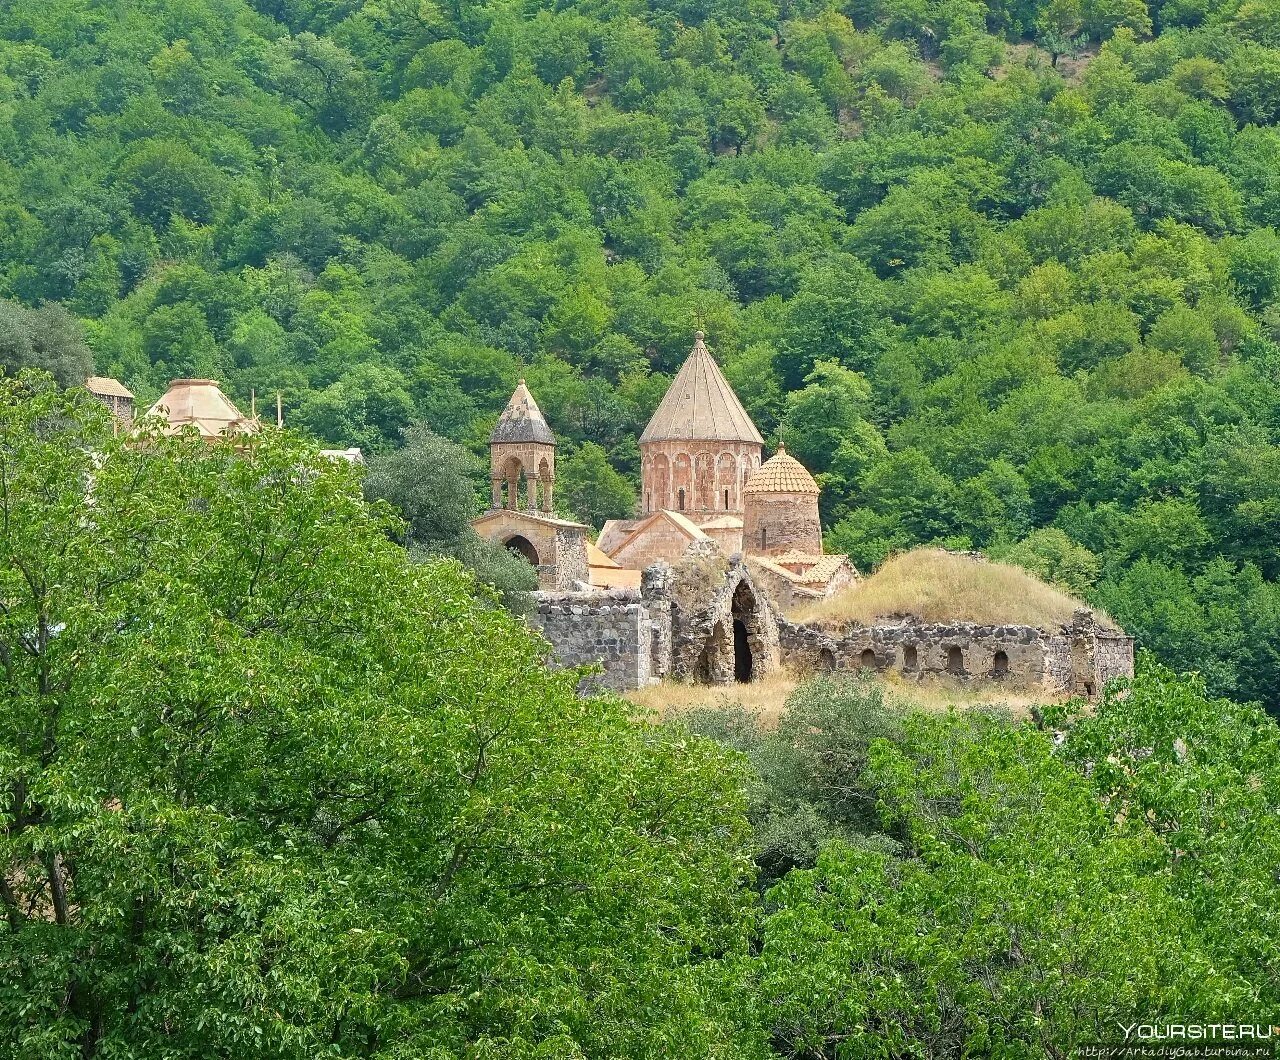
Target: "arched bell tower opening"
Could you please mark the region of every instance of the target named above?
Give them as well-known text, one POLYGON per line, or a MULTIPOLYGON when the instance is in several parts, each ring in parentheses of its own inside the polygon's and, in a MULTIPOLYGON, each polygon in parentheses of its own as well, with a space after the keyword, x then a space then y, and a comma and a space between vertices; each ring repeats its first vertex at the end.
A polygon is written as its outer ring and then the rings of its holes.
POLYGON ((555 439, 525 383, 521 380, 490 437, 492 495, 491 509, 502 508, 548 514, 552 513, 555 464, 555 439))

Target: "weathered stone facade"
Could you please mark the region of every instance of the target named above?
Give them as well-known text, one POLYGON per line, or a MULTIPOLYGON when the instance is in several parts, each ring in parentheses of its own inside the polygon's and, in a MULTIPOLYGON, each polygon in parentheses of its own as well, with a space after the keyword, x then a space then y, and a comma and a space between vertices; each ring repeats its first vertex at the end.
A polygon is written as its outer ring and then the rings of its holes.
POLYGON ((749 493, 746 500, 742 537, 744 550, 751 555, 773 555, 794 550, 821 555, 823 550, 817 494, 749 493))
POLYGON ((584 683, 587 688, 605 687, 621 691, 642 687, 657 675, 652 668, 654 635, 650 616, 638 590, 610 590, 561 593, 537 592, 530 624, 544 636, 552 646, 551 662, 559 668, 601 664, 603 672, 588 678, 584 683))
POLYGON ((574 590, 591 582, 585 525, 532 512, 499 509, 485 513, 471 524, 481 536, 500 543, 524 556, 537 569, 540 590, 574 590))
POLYGON ((922 623, 911 618, 870 626, 851 624, 836 630, 778 620, 782 662, 799 670, 895 671, 909 679, 944 678, 957 681, 992 681, 1023 691, 1096 697, 1109 679, 1133 674, 1133 638, 1097 626, 1090 611, 1078 611, 1071 625, 1052 631, 1024 625, 983 625, 972 623, 922 623))
POLYGON ((778 614, 765 589, 738 555, 727 561, 711 542, 702 542, 674 567, 658 563, 645 570, 640 591, 538 592, 531 622, 551 643, 553 662, 562 666, 601 664, 604 672, 587 683, 625 691, 665 678, 720 685, 758 679, 784 665, 798 674, 819 671, 895 671, 909 680, 982 681, 1022 692, 1097 697, 1109 679, 1133 674, 1133 638, 1097 625, 1090 611, 1079 610, 1070 624, 1052 631, 1018 624, 924 623, 909 617, 868 626, 853 623, 837 629, 795 623, 778 614))

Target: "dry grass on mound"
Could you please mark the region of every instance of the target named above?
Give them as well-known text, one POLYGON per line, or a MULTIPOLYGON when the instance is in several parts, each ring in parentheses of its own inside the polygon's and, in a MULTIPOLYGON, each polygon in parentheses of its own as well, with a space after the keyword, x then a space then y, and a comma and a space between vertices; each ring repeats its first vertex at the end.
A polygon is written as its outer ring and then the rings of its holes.
MULTIPOLYGON (((966 621, 984 624, 1021 624, 1051 629, 1071 622, 1075 610, 1087 605, 1018 567, 936 549, 916 549, 890 558, 870 577, 829 598, 800 605, 790 616, 797 621, 831 626, 852 621, 867 624, 896 615, 911 615, 925 622, 966 621)), ((1095 610, 1099 623, 1112 624, 1108 616, 1095 610)))

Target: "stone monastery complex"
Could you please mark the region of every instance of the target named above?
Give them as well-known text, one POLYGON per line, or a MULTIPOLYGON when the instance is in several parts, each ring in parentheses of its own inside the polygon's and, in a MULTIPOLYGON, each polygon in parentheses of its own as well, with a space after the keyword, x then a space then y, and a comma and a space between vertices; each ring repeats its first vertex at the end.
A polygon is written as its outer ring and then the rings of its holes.
POLYGON ((1079 610, 1070 626, 1049 630, 1023 625, 925 624, 907 615, 870 626, 849 623, 839 631, 792 622, 783 612, 794 604, 855 586, 859 576, 846 556, 824 554, 818 504, 819 488, 810 473, 783 448, 764 461, 764 440, 697 332, 691 351, 640 438, 641 476, 639 511, 634 518, 607 522, 593 545, 586 525, 554 515, 555 437, 522 379, 491 435, 491 508, 472 523, 479 534, 519 552, 538 570, 540 586, 532 619, 561 665, 595 664, 604 668, 594 681, 625 691, 666 677, 713 683, 752 680, 785 664, 801 669, 896 670, 911 678, 990 679, 1028 690, 1095 697, 1109 678, 1133 674, 1133 639, 1099 625, 1088 609, 1079 610))
MULTIPOLYGON (((1070 624, 1053 629, 1017 624, 925 623, 910 615, 893 616, 869 625, 849 622, 838 628, 803 624, 786 617, 794 605, 857 589, 858 574, 846 556, 824 554, 818 504, 819 488, 811 474, 782 447, 765 461, 763 439, 697 332, 690 353, 640 438, 641 492, 635 518, 608 521, 593 544, 586 525, 554 514, 556 438, 522 379, 490 435, 491 508, 472 522, 478 534, 520 553, 536 568, 540 585, 530 620, 547 641, 553 665, 599 667, 585 682, 627 691, 669 677, 708 684, 753 680, 786 665, 798 670, 894 671, 909 679, 990 680, 1024 691, 1096 697, 1108 679, 1133 673, 1133 639, 1098 623, 1089 609, 1079 609, 1070 624)), ((210 440, 260 430, 255 408, 245 417, 212 379, 175 380, 147 414, 165 419, 173 431, 194 429, 210 440)), ((133 395, 115 379, 91 377, 85 386, 125 424, 133 419, 133 395)), ((323 451, 334 459, 363 462, 359 449, 323 451)))

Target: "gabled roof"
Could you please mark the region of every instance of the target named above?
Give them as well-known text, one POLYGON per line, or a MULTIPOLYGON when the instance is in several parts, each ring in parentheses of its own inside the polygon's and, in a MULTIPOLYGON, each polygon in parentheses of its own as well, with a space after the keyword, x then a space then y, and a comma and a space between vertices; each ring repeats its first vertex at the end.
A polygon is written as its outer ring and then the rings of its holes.
POLYGON ((217 381, 209 379, 176 379, 171 382, 168 391, 148 409, 148 416, 156 415, 165 418, 174 432, 193 425, 203 437, 213 438, 231 434, 255 433, 259 428, 258 420, 245 417, 220 389, 217 381))
POLYGON ((89 376, 86 381, 85 386, 90 393, 99 396, 133 399, 134 395, 117 379, 109 377, 89 376))
POLYGON ((743 489, 743 494, 780 493, 818 495, 821 491, 810 473, 780 445, 778 452, 758 468, 747 481, 743 489))
POLYGON ((585 530, 590 529, 585 524, 540 513, 517 509, 509 509, 502 508, 489 511, 472 520, 471 526, 477 527, 494 519, 524 520, 555 528, 569 528, 585 530))
MULTIPOLYGON (((611 543, 607 554, 611 558, 622 552, 626 547, 648 532, 657 521, 666 521, 672 524, 691 541, 708 541, 713 540, 683 514, 669 510, 661 509, 631 523, 625 535, 615 544, 611 543)), ((605 539, 602 533, 601 540, 605 539)))
POLYGON ((690 355, 678 372, 640 438, 640 443, 688 439, 744 442, 763 444, 763 439, 705 345, 703 332, 697 331, 690 355))
POLYGON ((506 407, 500 416, 490 438, 490 443, 525 443, 529 442, 556 445, 554 436, 526 384, 525 380, 521 378, 506 407))

